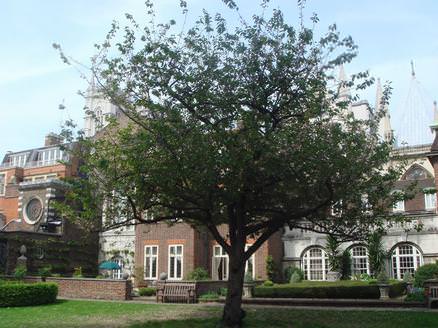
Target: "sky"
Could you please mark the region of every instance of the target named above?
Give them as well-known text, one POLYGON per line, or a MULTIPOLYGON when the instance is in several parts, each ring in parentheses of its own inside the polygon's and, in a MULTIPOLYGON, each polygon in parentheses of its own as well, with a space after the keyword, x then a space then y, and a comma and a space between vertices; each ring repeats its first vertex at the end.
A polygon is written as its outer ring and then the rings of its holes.
MULTIPOLYGON (((61 61, 58 54, 52 47, 53 42, 61 44, 66 53, 85 66, 89 65, 91 56, 96 52, 93 45, 103 40, 114 18, 123 22, 124 13, 132 13, 140 23, 144 17, 143 0, 1 0, 0 25, 0 158, 8 151, 18 151, 42 146, 46 133, 59 131, 62 121, 72 118, 82 128, 84 100, 77 91, 87 89, 87 83, 81 76, 82 66, 68 66, 61 61), (61 102, 65 107, 64 111, 59 109, 61 102)), ((359 56, 344 69, 349 74, 368 69, 373 76, 392 82, 393 96, 389 107, 393 127, 400 143, 406 141, 411 144, 432 142, 433 137, 427 128, 433 119, 432 101, 438 97, 438 32, 435 21, 438 10, 438 1, 432 0, 413 1, 409 0, 363 1, 341 0, 307 0, 304 15, 306 20, 316 11, 320 20, 315 32, 321 33, 327 30, 327 26, 335 22, 343 35, 351 35, 359 47, 359 56), (416 80, 411 79, 410 60, 414 61, 416 80)), ((198 17, 204 7, 211 13, 219 12, 232 22, 238 20, 236 13, 230 10, 219 0, 187 0, 189 7, 188 26, 198 17)), ((182 21, 178 0, 156 0, 157 21, 175 18, 178 23, 182 21)), ((295 25, 299 22, 296 0, 271 0, 271 8, 279 8, 283 11, 287 21, 295 25)), ((258 0, 237 0, 242 16, 246 18, 259 11, 258 0)), ((371 88, 364 96, 373 106, 375 102, 375 90, 371 88)))

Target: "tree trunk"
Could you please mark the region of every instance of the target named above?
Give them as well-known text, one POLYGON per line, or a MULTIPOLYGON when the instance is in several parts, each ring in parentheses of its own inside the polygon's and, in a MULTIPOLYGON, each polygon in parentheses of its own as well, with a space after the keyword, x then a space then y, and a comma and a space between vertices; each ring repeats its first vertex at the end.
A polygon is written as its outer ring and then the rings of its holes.
POLYGON ((226 300, 222 318, 223 326, 233 328, 241 327, 245 312, 241 309, 242 297, 245 269, 245 264, 242 260, 244 253, 245 242, 243 241, 236 245, 232 246, 232 251, 229 255, 230 262, 229 267, 230 268, 228 280, 228 288, 226 300))

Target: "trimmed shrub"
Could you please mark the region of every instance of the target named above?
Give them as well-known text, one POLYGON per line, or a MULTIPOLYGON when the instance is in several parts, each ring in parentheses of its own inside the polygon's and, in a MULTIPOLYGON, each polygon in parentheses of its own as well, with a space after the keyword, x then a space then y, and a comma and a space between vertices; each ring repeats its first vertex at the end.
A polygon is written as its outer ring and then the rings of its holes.
POLYGON ((273 281, 275 280, 276 271, 277 271, 275 263, 273 257, 270 255, 268 255, 266 259, 266 270, 268 278, 268 280, 273 281))
POLYGON ((270 287, 274 286, 274 283, 270 280, 266 280, 265 282, 264 280, 263 286, 270 287))
POLYGON ((36 283, 32 284, 18 283, 13 283, 9 284, 0 284, 0 307, 27 306, 54 303, 56 300, 58 292, 58 286, 53 283, 36 283))
POLYGON ((390 283, 389 293, 389 297, 391 298, 395 298, 400 297, 406 294, 407 292, 407 283, 405 282, 393 282, 395 283, 390 283))
POLYGON ((296 272, 293 272, 290 278, 290 283, 298 283, 302 281, 302 277, 300 273, 298 271, 294 271, 296 272))
POLYGON ((415 273, 414 280, 414 286, 417 287, 424 287, 424 282, 429 279, 433 279, 438 277, 438 264, 426 264, 420 267, 419 267, 415 273))
POLYGON ((196 268, 188 274, 188 280, 201 281, 206 280, 210 280, 210 277, 208 271, 201 267, 198 267, 196 268))
POLYGON ((285 282, 287 283, 291 282, 291 278, 293 274, 293 273, 297 272, 300 275, 301 279, 300 281, 304 279, 304 273, 300 268, 296 267, 288 266, 284 271, 285 282))
POLYGON ((142 287, 144 288, 139 288, 139 295, 142 296, 151 296, 156 295, 156 288, 150 287, 142 287))
POLYGON ((211 291, 208 292, 199 296, 198 299, 201 302, 214 302, 219 300, 219 294, 215 292, 211 291))
POLYGON ((406 295, 405 301, 416 302, 426 303, 426 297, 424 288, 413 288, 411 292, 406 295))
MULTIPOLYGON (((375 284, 369 284, 365 282, 355 281, 341 281, 339 282, 305 282, 294 284, 275 285, 271 287, 263 286, 257 286, 254 290, 254 297, 279 298, 308 298, 361 299, 380 299, 380 292, 378 286, 375 284)), ((406 291, 406 284, 398 282, 390 285, 390 297, 397 297, 403 295, 406 291)))
POLYGON ((17 266, 14 271, 14 278, 18 280, 23 280, 24 278, 27 274, 27 270, 25 266, 23 265, 19 265, 21 266, 17 266))

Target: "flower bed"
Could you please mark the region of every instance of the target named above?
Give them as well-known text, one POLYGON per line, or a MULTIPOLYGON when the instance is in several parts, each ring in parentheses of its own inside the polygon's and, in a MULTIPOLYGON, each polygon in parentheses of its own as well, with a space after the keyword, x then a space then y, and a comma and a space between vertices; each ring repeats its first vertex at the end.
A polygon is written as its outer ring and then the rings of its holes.
POLYGON ((4 283, 0 284, 0 307, 27 306, 54 303, 56 300, 58 292, 58 286, 53 283, 38 283, 30 284, 18 282, 12 283, 4 283))
MULTIPOLYGON (((303 281, 303 282, 291 284, 275 284, 272 286, 259 286, 254 289, 254 297, 273 298, 318 298, 351 299, 379 299, 380 295, 379 288, 375 282, 353 281, 322 282, 317 282, 303 281)), ((389 296, 392 297, 398 297, 406 293, 406 284, 402 282, 391 282, 389 296)))

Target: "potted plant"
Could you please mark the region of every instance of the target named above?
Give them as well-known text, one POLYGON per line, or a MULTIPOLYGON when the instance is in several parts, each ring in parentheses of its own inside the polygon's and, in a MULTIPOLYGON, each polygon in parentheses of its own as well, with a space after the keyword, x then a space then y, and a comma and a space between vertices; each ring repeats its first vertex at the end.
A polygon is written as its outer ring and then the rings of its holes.
POLYGON ((380 299, 388 299, 389 297, 389 289, 390 285, 389 284, 389 280, 385 270, 381 270, 377 277, 377 284, 379 288, 380 294, 380 299))

